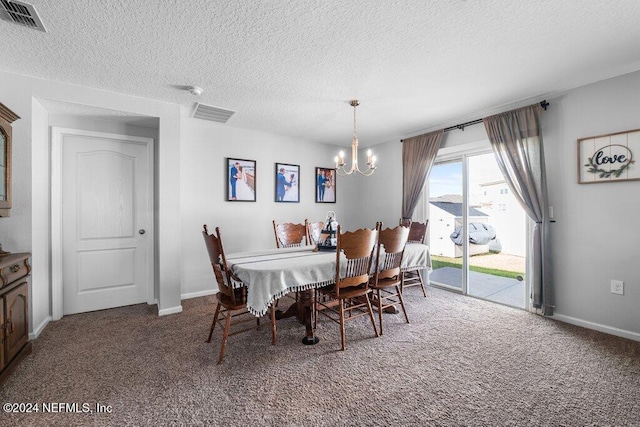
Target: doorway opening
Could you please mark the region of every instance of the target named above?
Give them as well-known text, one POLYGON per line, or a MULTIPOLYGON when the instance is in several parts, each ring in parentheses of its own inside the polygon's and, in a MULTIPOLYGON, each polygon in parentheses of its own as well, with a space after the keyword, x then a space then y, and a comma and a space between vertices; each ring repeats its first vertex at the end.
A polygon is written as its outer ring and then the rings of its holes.
POLYGON ((428 237, 433 269, 429 276, 431 284, 458 291, 464 294, 523 309, 527 309, 526 254, 526 236, 527 224, 526 215, 511 192, 499 169, 491 151, 470 154, 465 153, 436 160, 429 177, 428 190, 429 233, 428 237))

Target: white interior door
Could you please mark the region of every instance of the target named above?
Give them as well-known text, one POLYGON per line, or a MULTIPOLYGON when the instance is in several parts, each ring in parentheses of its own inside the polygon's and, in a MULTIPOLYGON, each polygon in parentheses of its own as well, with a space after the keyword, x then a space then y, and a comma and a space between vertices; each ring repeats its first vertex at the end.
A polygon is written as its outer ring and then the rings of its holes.
POLYGON ((60 136, 55 157, 59 156, 60 172, 60 227, 62 302, 64 315, 109 308, 152 301, 153 289, 153 278, 152 139, 127 136, 68 130, 58 130, 60 136))

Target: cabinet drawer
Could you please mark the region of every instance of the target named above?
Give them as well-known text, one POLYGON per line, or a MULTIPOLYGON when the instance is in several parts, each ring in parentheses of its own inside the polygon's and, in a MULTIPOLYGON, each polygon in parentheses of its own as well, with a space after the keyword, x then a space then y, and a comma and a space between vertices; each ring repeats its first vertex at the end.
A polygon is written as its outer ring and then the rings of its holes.
POLYGON ((27 256, 18 257, 13 255, 8 256, 3 258, 0 267, 0 278, 2 281, 0 287, 5 286, 23 277, 27 276, 30 272, 30 267, 27 256))

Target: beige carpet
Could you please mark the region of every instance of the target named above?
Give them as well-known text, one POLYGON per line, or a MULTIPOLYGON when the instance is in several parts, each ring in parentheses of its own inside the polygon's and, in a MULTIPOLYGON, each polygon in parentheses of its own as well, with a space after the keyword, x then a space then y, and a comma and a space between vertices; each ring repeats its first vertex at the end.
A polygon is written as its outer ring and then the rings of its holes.
POLYGON ((341 352, 338 326, 322 318, 318 330, 321 342, 313 347, 300 344, 305 329, 291 318, 278 322, 279 346, 271 347, 268 321, 262 329, 230 338, 225 364, 216 366, 220 335, 216 334, 211 344, 205 343, 213 310, 213 296, 183 301, 184 313, 158 318, 154 307, 141 305, 70 316, 50 324, 33 344, 34 351, 0 389, 1 403, 76 403, 94 409, 96 403, 112 406, 111 413, 62 413, 0 414, 1 426, 25 426, 122 425, 333 426, 373 425, 386 426, 640 426, 640 343, 568 325, 513 309, 433 288, 425 300, 417 287, 406 290, 412 324, 403 323, 401 315, 386 315, 385 335, 374 340, 366 317, 347 324, 347 351, 341 352))

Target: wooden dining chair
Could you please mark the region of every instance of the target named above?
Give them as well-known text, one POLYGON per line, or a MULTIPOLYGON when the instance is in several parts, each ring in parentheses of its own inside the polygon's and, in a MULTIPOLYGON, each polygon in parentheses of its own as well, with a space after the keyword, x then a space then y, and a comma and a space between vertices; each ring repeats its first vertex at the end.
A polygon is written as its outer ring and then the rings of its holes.
MULTIPOLYGON (((306 218, 304 224, 286 223, 277 224, 274 219, 273 222, 272 220, 277 248, 283 248, 298 247, 308 245, 308 226, 306 218)), ((293 299, 297 302, 299 298, 298 292, 294 292, 286 296, 293 299)))
POLYGON ((307 227, 307 239, 310 245, 316 245, 319 243, 322 230, 324 229, 324 222, 320 221, 321 222, 308 222, 308 220, 305 220, 307 227))
POLYGON ((373 290, 374 296, 373 300, 377 307, 379 318, 379 332, 382 336, 383 311, 388 308, 400 305, 404 314, 406 322, 409 323, 409 320, 401 290, 401 286, 403 281, 403 274, 401 270, 402 259, 409 234, 409 228, 402 226, 398 226, 392 229, 388 228, 380 231, 376 248, 376 260, 377 264, 370 282, 370 288, 373 290))
POLYGON ((378 226, 374 229, 360 229, 356 231, 342 233, 339 225, 337 231, 336 269, 334 284, 316 290, 315 318, 314 322, 316 327, 318 314, 322 314, 331 320, 340 324, 342 351, 346 349, 345 326, 345 321, 352 320, 368 314, 376 337, 379 337, 373 315, 371 303, 369 297, 372 290, 368 287, 372 260, 378 232, 378 226), (344 263, 346 268, 340 268, 344 263))
MULTIPOLYGON (((414 286, 420 286, 424 297, 426 297, 426 291, 422 275, 422 268, 416 268, 414 269, 406 270, 404 273, 404 280, 401 289, 414 286)), ((429 220, 426 220, 425 223, 415 222, 411 222, 409 230, 409 234, 407 243, 412 244, 410 243, 424 244, 429 220)))
POLYGON ((276 243, 277 248, 297 247, 310 244, 308 242, 307 221, 306 219, 304 224, 286 223, 277 224, 273 219, 273 226, 276 243))
MULTIPOLYGON (((214 329, 219 318, 225 322, 218 364, 223 362, 228 337, 260 327, 260 320, 247 311, 247 293, 246 286, 235 287, 234 283, 242 282, 232 274, 227 266, 226 260, 219 228, 215 228, 215 235, 209 233, 205 224, 202 232, 219 291, 215 295, 217 302, 214 316, 207 342, 211 342, 214 329), (246 327, 240 329, 235 326, 256 320, 256 326, 246 327), (234 331, 230 332, 233 327, 234 331)), ((272 344, 276 346, 275 304, 272 304, 270 309, 272 340, 272 344)))

